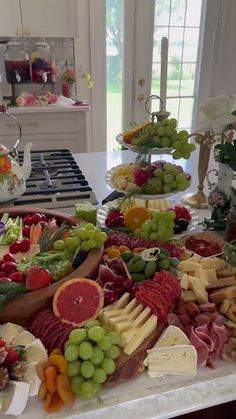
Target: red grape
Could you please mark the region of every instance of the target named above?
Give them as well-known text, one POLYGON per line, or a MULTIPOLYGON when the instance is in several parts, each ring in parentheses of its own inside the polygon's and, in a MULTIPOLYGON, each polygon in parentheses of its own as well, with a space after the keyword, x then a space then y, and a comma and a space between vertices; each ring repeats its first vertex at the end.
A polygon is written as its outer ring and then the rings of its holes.
POLYGON ((15 272, 11 274, 10 277, 11 281, 19 283, 25 283, 26 278, 23 272, 15 272))
POLYGON ((14 256, 10 253, 8 253, 4 255, 2 259, 3 262, 14 262, 14 263, 16 262, 14 256))
POLYGON ((26 215, 23 219, 23 224, 29 226, 31 226, 33 224, 33 220, 31 215, 26 215))
POLYGON ((4 262, 2 265, 2 268, 5 273, 11 273, 16 271, 16 263, 11 261, 6 261, 8 262, 4 262))
POLYGON ((30 226, 29 225, 25 225, 22 230, 22 232, 23 236, 24 236, 28 237, 30 233, 30 226))
POLYGON ((32 219, 34 224, 38 224, 39 222, 43 221, 42 216, 40 213, 35 213, 32 215, 32 219))
POLYGON ((105 289, 104 292, 104 304, 105 306, 111 304, 113 304, 118 299, 116 294, 113 290, 109 290, 105 289))

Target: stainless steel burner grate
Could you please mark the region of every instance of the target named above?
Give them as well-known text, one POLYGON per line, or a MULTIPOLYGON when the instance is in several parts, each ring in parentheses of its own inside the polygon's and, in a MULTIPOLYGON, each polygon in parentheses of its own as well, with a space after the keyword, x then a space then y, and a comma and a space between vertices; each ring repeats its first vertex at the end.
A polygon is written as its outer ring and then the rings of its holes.
MULTIPOLYGON (((34 205, 39 204, 46 208, 61 208, 72 207, 76 202, 85 200, 97 205, 98 202, 95 194, 82 173, 71 153, 67 148, 62 150, 51 150, 31 151, 32 167, 31 177, 26 182, 26 192, 19 198, 14 201, 13 206, 26 205, 34 205)), ((23 157, 23 152, 19 152, 19 161, 22 165, 23 157)))

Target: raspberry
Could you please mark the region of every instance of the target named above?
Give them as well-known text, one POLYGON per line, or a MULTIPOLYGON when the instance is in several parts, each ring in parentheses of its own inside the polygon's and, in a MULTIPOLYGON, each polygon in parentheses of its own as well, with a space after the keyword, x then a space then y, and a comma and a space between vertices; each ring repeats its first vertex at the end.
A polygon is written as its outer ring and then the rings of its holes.
POLYGON ((135 183, 138 187, 144 186, 143 185, 149 180, 150 176, 149 172, 143 169, 136 169, 134 173, 134 177, 135 183))

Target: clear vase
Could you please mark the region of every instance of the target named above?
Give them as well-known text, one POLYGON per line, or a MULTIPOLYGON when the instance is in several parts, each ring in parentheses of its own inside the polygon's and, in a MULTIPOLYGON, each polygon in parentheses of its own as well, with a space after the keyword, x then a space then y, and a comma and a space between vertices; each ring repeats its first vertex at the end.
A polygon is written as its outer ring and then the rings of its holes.
POLYGON ((218 218, 228 215, 227 214, 231 206, 232 190, 232 183, 235 173, 229 165, 219 162, 219 170, 214 169, 210 170, 207 175, 207 179, 210 192, 208 199, 209 208, 213 217, 216 218, 216 213, 218 218), (215 183, 211 182, 209 178, 211 173, 215 173, 215 176, 217 176, 217 182, 215 183))

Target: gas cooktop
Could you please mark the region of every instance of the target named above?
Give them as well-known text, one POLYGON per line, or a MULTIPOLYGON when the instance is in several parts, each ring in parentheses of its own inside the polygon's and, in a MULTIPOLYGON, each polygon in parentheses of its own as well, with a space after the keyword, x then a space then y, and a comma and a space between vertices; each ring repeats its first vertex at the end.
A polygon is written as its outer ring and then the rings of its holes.
MULTIPOLYGON (((19 198, 13 201, 13 206, 27 206, 39 204, 46 208, 60 208, 73 207, 76 202, 85 200, 94 204, 98 203, 96 196, 72 155, 68 149, 50 150, 31 151, 32 170, 30 177, 26 182, 26 192, 19 198)), ((19 152, 19 163, 22 164, 23 160, 23 152, 19 152)))

